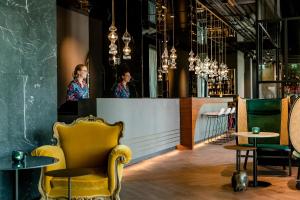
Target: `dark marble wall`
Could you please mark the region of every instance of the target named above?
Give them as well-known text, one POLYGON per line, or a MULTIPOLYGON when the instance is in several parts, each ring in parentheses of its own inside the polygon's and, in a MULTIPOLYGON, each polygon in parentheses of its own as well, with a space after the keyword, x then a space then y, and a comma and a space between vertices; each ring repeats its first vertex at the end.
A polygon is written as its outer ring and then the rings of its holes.
MULTIPOLYGON (((1 0, 0 5, 0 107, 0 158, 10 155, 12 150, 19 149, 29 151, 42 144, 49 143, 52 132, 52 126, 57 117, 57 82, 56 78, 57 70, 56 47, 56 0, 1 0)), ((21 198, 26 200, 35 198, 37 194, 37 182, 39 175, 39 171, 28 171, 21 174, 20 184, 22 193, 21 198)), ((13 176, 9 173, 0 171, 0 200, 12 199, 13 176)))

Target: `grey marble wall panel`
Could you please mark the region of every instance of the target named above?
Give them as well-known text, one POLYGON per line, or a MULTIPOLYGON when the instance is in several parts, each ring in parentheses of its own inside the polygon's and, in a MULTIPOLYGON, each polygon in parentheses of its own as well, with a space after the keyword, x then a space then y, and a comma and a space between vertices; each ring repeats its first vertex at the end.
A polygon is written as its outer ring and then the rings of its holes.
MULTIPOLYGON (((57 84, 56 33, 56 0, 1 0, 0 3, 0 158, 6 156, 10 155, 12 150, 20 149, 26 151, 30 151, 39 145, 49 143, 52 132, 52 126, 57 117, 57 84)), ((37 189, 37 183, 39 175, 39 171, 25 171, 20 174, 20 189, 22 194, 19 198, 28 200, 36 198, 38 194, 37 189)), ((13 176, 7 172, 0 172, 0 200, 12 199, 13 176)))

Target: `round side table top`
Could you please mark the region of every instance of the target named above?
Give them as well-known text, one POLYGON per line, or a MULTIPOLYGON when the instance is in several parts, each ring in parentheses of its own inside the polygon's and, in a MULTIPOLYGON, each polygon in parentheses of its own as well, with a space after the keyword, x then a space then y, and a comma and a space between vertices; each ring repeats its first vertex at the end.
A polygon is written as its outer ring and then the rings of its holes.
POLYGON ((54 164, 59 161, 56 159, 51 157, 39 156, 25 156, 24 160, 19 162, 13 162, 11 156, 6 156, 8 157, 0 158, 0 170, 16 170, 29 169, 40 168, 54 164))
POLYGON ((232 134, 234 135, 243 137, 254 138, 262 138, 277 137, 279 136, 279 133, 271 132, 261 132, 257 134, 253 134, 252 132, 236 132, 232 134))

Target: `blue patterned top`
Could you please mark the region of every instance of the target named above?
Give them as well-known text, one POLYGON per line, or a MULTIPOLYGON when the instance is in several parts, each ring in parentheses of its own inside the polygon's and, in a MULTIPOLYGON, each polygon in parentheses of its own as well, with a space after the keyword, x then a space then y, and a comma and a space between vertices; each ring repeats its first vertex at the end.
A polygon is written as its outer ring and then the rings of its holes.
POLYGON ((121 83, 123 82, 119 83, 118 84, 115 89, 114 93, 115 97, 120 98, 129 98, 130 96, 130 92, 128 86, 126 87, 121 83))
POLYGON ((68 87, 67 92, 67 101, 77 101, 81 99, 84 99, 88 98, 89 94, 89 92, 87 84, 84 80, 82 86, 77 79, 73 79, 75 80, 71 81, 68 87))

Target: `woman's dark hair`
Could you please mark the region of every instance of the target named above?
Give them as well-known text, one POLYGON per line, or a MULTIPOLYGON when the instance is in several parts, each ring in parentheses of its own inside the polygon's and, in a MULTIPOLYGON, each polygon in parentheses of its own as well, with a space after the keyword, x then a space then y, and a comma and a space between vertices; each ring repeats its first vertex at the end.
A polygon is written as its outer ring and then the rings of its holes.
POLYGON ((83 64, 80 64, 76 65, 76 66, 73 73, 73 77, 75 80, 78 76, 78 71, 81 71, 83 67, 85 67, 87 66, 83 64))
POLYGON ((123 67, 121 71, 120 76, 124 76, 127 72, 131 73, 128 67, 123 67))
POLYGON ((118 80, 120 81, 124 80, 122 78, 122 76, 126 76, 124 75, 128 72, 131 74, 129 67, 125 66, 121 68, 120 69, 120 70, 118 74, 120 74, 118 76, 118 80))

